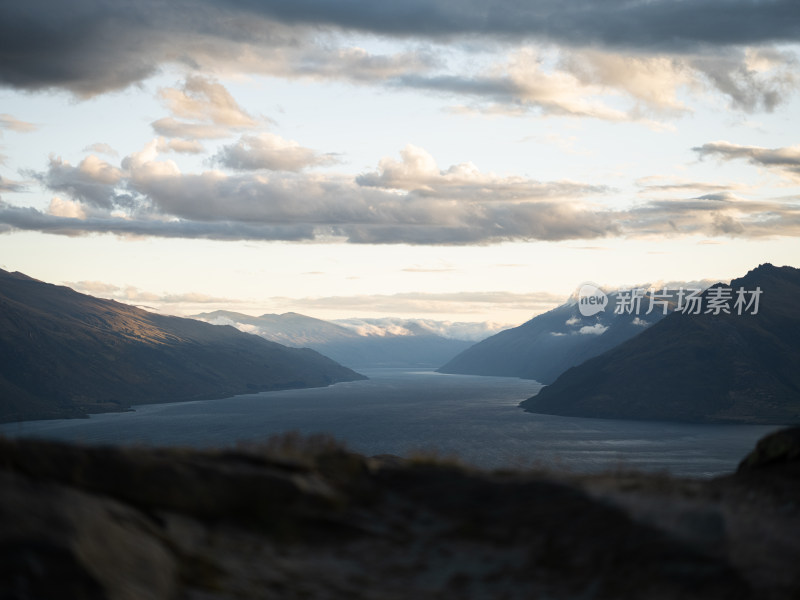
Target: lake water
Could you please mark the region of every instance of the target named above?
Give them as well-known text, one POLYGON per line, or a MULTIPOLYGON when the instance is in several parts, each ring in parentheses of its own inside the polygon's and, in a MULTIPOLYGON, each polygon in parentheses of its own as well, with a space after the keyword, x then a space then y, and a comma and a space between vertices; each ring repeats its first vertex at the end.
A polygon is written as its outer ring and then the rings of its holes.
POLYGON ((269 392, 216 400, 139 406, 132 412, 95 415, 88 419, 37 421, 0 425, 0 434, 65 440, 90 443, 215 446, 263 440, 276 433, 295 430, 305 433, 327 432, 347 443, 349 448, 370 455, 436 451, 484 467, 554 466, 576 472, 594 472, 607 469, 630 468, 647 471, 667 471, 677 476, 709 477, 732 472, 757 441, 776 426, 704 425, 571 418, 527 413, 517 406, 520 401, 535 394, 542 387, 534 381, 511 378, 447 375, 425 370, 369 369, 361 371, 371 380, 338 384, 325 388, 269 392))

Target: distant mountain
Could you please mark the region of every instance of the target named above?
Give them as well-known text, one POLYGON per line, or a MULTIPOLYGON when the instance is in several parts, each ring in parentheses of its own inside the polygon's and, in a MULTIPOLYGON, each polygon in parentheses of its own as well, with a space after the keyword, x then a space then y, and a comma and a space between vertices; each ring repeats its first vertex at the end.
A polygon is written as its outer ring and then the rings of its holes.
POLYGON ((517 377, 534 380, 547 384, 551 383, 566 370, 604 352, 637 335, 649 326, 663 318, 663 311, 659 306, 648 315, 644 309, 638 314, 615 314, 613 308, 616 304, 619 292, 609 294, 609 309, 589 317, 581 315, 577 301, 573 300, 550 311, 537 316, 520 326, 500 332, 472 346, 442 366, 438 371, 443 373, 517 377))
POLYGON ((133 404, 216 398, 273 389, 325 386, 335 382, 363 379, 360 375, 311 350, 285 347, 239 331, 232 327, 216 327, 193 320, 154 314, 131 306, 78 293, 68 288, 48 284, 20 274, 0 270, 0 421, 82 416, 88 413, 121 410, 133 404))
POLYGON ((338 322, 330 322, 290 312, 283 314, 265 314, 258 317, 227 311, 217 311, 195 315, 194 318, 215 324, 229 324, 247 332, 259 335, 266 339, 291 346, 311 348, 343 364, 353 368, 396 367, 437 367, 470 346, 472 341, 446 338, 433 332, 433 327, 425 322, 390 319, 363 319, 338 322))
POLYGON ((527 411, 571 416, 704 422, 730 422, 776 424, 800 422, 800 313, 797 308, 800 297, 800 269, 764 264, 726 286, 716 285, 703 293, 706 303, 716 287, 729 287, 733 290, 761 291, 758 313, 687 314, 675 312, 642 333, 606 353, 567 371, 552 384, 521 404, 527 411))

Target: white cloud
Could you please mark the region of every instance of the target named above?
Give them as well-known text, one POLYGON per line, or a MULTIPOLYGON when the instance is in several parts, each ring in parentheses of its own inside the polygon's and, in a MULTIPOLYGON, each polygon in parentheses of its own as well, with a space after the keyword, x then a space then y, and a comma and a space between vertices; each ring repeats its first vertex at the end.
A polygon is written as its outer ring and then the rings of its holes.
POLYGON ((246 112, 236 101, 224 86, 214 79, 197 75, 192 75, 187 77, 180 88, 164 88, 158 93, 174 116, 195 121, 208 122, 227 127, 249 129, 258 125, 258 121, 246 112))
POLYGON ((188 122, 180 121, 170 117, 166 117, 155 121, 150 125, 157 134, 170 138, 182 138, 190 140, 209 139, 222 139, 231 137, 232 133, 230 128, 213 124, 188 122))
POLYGON ((584 335, 600 335, 604 333, 608 328, 608 327, 598 323, 592 326, 584 326, 579 329, 579 334, 584 335))
POLYGON ((51 199, 48 210, 48 214, 59 217, 62 217, 78 219, 86 219, 86 213, 81 203, 71 200, 65 200, 56 196, 51 199))
POLYGON ((314 166, 329 164, 336 161, 332 155, 322 155, 291 140, 287 140, 275 134, 269 133, 262 133, 257 135, 243 136, 234 144, 225 146, 217 153, 214 160, 219 164, 231 169, 243 171, 256 170, 297 171, 314 166))
POLYGON ((389 318, 358 319, 360 318, 338 319, 333 322, 352 330, 362 336, 375 337, 433 335, 453 339, 479 341, 509 326, 492 322, 463 322, 441 321, 426 319, 407 319, 387 317, 389 318))
POLYGON ((184 154, 201 154, 205 152, 204 146, 198 140, 175 139, 167 140, 163 138, 159 138, 158 143, 158 152, 172 152, 184 154))
POLYGON ((103 154, 114 157, 118 157, 119 155, 117 151, 107 143, 93 143, 83 148, 83 152, 92 152, 96 153, 103 154))
POLYGON ((2 130, 4 129, 14 131, 20 133, 25 133, 35 131, 38 127, 31 123, 20 120, 9 114, 0 114, 0 136, 2 136, 2 130))

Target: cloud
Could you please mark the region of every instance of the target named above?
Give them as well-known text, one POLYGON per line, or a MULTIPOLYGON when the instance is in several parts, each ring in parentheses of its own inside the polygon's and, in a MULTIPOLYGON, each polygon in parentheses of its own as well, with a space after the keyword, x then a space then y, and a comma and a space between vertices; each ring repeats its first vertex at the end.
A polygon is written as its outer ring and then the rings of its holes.
POLYGON ((677 97, 677 93, 680 88, 692 85, 694 81, 692 73, 684 61, 676 57, 661 55, 626 55, 618 53, 603 52, 595 49, 589 50, 565 52, 560 60, 560 66, 567 72, 575 76, 581 84, 622 91, 648 109, 667 114, 681 114, 689 109, 677 97))
POLYGON ((457 322, 415 318, 408 319, 388 317, 386 318, 360 318, 338 319, 333 322, 356 332, 360 335, 373 337, 435 335, 451 339, 467 340, 477 342, 498 332, 508 326, 492 322, 457 322))
MULTIPOLYGON (((0 84, 26 90, 64 89, 82 98, 125 88, 153 76, 170 64, 198 71, 260 73, 288 77, 320 77, 367 81, 418 68, 428 59, 422 54, 410 52, 381 56, 338 43, 336 29, 283 23, 271 18, 260 6, 207 0, 168 2, 101 2, 97 0, 74 0, 68 7, 51 0, 33 0, 29 3, 0 6, 0 84)), ((196 109, 194 94, 206 95, 211 89, 194 89, 190 88, 165 95, 176 109, 188 114, 196 109)))
POLYGON ((205 152, 205 149, 201 142, 195 140, 177 139, 167 140, 163 138, 159 138, 158 143, 158 152, 172 152, 186 154, 201 154, 205 152))
POLYGON ((295 142, 271 133, 262 133, 254 136, 243 136, 234 144, 223 146, 213 159, 217 164, 232 169, 242 171, 258 170, 262 169, 280 171, 298 171, 310 167, 334 163, 336 161, 332 154, 320 154, 295 142))
POLYGON ((0 224, 10 227, 2 233, 7 233, 12 230, 34 231, 69 236, 78 236, 101 233, 108 233, 125 237, 151 237, 205 239, 228 241, 253 240, 270 241, 306 241, 314 239, 315 231, 313 226, 303 225, 253 225, 231 222, 208 222, 116 217, 111 216, 103 217, 92 216, 82 219, 65 217, 44 213, 32 207, 16 207, 0 201, 0 224))
POLYGON ((52 198, 48 209, 47 214, 58 217, 61 217, 73 219, 85 219, 87 215, 85 210, 80 202, 62 199, 57 196, 52 198))
POLYGON ((725 192, 741 190, 745 189, 744 185, 733 183, 723 183, 694 181, 677 178, 658 176, 649 176, 637 179, 635 183, 640 189, 640 194, 662 194, 666 192, 678 192, 683 194, 692 192, 703 194, 725 192))
POLYGON ((0 175, 0 192, 19 192, 25 190, 25 185, 21 182, 16 181, 4 178, 0 175))
POLYGON ((771 112, 797 90, 799 81, 797 56, 789 52, 781 52, 771 48, 748 48, 731 50, 723 54, 693 57, 688 63, 707 79, 710 84, 729 98, 733 108, 750 112, 761 110, 771 112))
POLYGON ((236 128, 251 128, 257 125, 257 121, 240 106, 223 85, 211 78, 196 75, 187 77, 180 88, 164 88, 159 91, 160 96, 174 116, 199 121, 206 121, 216 124, 236 128))
POLYGON ((424 267, 416 265, 414 266, 408 267, 401 269, 402 272, 421 273, 434 273, 451 272, 456 270, 452 267, 424 267))
POLYGON ((34 175, 37 179, 51 191, 64 193, 75 199, 94 207, 105 208, 112 208, 117 200, 116 187, 121 181, 123 177, 122 171, 92 154, 81 161, 78 166, 74 166, 58 157, 50 155, 47 172, 34 175))
POLYGON ((584 326, 579 329, 578 333, 582 335, 600 335, 604 333, 608 328, 608 326, 605 326, 599 323, 592 326, 584 326))
POLYGON ((37 126, 31 123, 25 122, 17 119, 11 115, 7 114, 0 114, 0 136, 2 136, 2 130, 4 129, 22 133, 32 132, 36 130, 37 126))
POLYGON ((546 292, 534 292, 523 294, 498 291, 460 292, 438 293, 413 292, 383 295, 331 296, 308 298, 276 299, 288 304, 298 311, 332 310, 353 312, 395 314, 437 314, 468 313, 485 314, 494 310, 518 310, 529 311, 531 315, 549 310, 564 302, 563 296, 546 292))
POLYGON ((778 172, 795 180, 800 180, 800 145, 773 149, 754 146, 746 146, 738 145, 725 141, 719 141, 704 144, 693 149, 701 158, 712 156, 726 161, 738 159, 743 159, 753 165, 778 172))
POLYGON ((78 204, 53 203, 48 214, 35 209, 0 205, 0 223, 19 229, 73 235, 105 232, 120 235, 198 238, 226 240, 320 240, 375 244, 418 244, 441 245, 486 244, 515 240, 558 240, 667 236, 749 237, 792 236, 800 235, 800 204, 791 200, 750 199, 722 190, 685 198, 651 198, 624 208, 611 208, 587 199, 609 192, 607 188, 574 182, 546 182, 482 172, 468 162, 441 169, 424 149, 408 145, 401 153, 401 159, 383 158, 376 170, 358 176, 262 171, 231 174, 216 170, 183 174, 174 161, 157 159, 161 140, 155 139, 141 151, 124 157, 120 169, 91 155, 75 166, 52 156, 47 172, 32 175, 50 190, 78 204))
MULTIPOLYGON (((685 110, 675 90, 704 83, 728 97, 739 110, 771 110, 796 89, 796 58, 772 47, 798 40, 795 0, 775 0, 755 3, 748 0, 652 0, 647 2, 578 0, 571 2, 552 0, 524 3, 503 0, 492 3, 464 0, 456 9, 446 0, 416 0, 400 3, 306 1, 299 4, 271 1, 123 2, 33 0, 23 3, 2 3, 0 13, 0 85, 28 90, 65 89, 83 98, 128 87, 172 65, 219 74, 249 73, 385 84, 477 99, 479 111, 584 116, 613 120, 642 119, 641 110, 677 115, 685 110), (448 69, 444 61, 461 42, 493 52, 512 50, 508 63, 488 70, 448 69), (358 36, 386 40, 404 48, 395 53, 373 54, 353 42, 358 36), (550 65, 525 47, 558 48, 563 54, 550 65), (634 101, 634 106, 622 110, 601 97, 622 94, 634 101)), ((247 128, 250 116, 232 106, 225 110, 225 98, 210 80, 188 78, 181 88, 163 90, 163 97, 177 116, 174 122, 156 121, 157 133, 165 135, 199 119, 223 126, 247 128)))
POLYGON ((87 146, 82 150, 85 152, 93 152, 110 156, 115 157, 119 156, 118 152, 112 148, 109 144, 105 143, 95 143, 87 146))
POLYGON ((458 106, 452 109, 456 112, 476 112, 520 116, 535 112, 548 116, 588 117, 614 121, 628 120, 629 116, 623 111, 609 106, 601 101, 602 89, 580 81, 575 75, 566 71, 547 66, 545 58, 534 49, 528 47, 513 52, 507 61, 495 64, 484 72, 463 74, 459 73, 410 74, 393 79, 389 84, 401 88, 410 88, 454 96, 473 98, 477 104, 470 106, 458 106))
POLYGON ((151 125, 154 131, 160 135, 169 138, 181 138, 189 140, 210 139, 222 139, 230 137, 232 134, 229 128, 212 124, 183 122, 170 117, 155 120, 151 125))
POLYGON ((215 296, 203 293, 191 292, 172 294, 147 292, 133 286, 119 286, 105 282, 97 281, 79 281, 77 282, 63 282, 66 286, 83 293, 104 298, 112 299, 131 304, 147 303, 166 304, 237 304, 241 301, 235 299, 215 296))
POLYGON ((510 200, 517 201, 556 198, 570 198, 595 194, 605 194, 611 191, 608 187, 567 181, 541 182, 514 176, 501 177, 492 173, 482 173, 473 163, 460 163, 441 171, 432 156, 422 148, 410 144, 400 151, 401 161, 388 157, 380 159, 377 171, 366 173, 358 176, 356 181, 360 186, 390 189, 404 190, 421 197, 431 198, 471 200, 510 200))
POLYGON ((610 0, 599 4, 588 0, 566 3, 556 0, 522 3, 505 0, 488 4, 474 0, 460 2, 456 11, 446 0, 416 0, 402 4, 392 3, 376 5, 365 0, 342 3, 330 3, 323 0, 310 0, 299 6, 276 1, 258 3, 253 12, 287 23, 320 26, 326 25, 398 36, 419 36, 449 39, 457 35, 478 35, 517 38, 539 36, 571 44, 602 44, 613 46, 646 48, 655 47, 681 48, 691 44, 722 45, 796 40, 797 31, 793 18, 796 7, 791 0, 784 0, 754 4, 745 0, 733 0, 722 3, 715 0, 629 2, 625 0, 610 0), (724 11, 724 23, 720 23, 720 11, 724 11))
POLYGON ((508 57, 481 70, 462 72, 417 72, 390 79, 388 85, 419 90, 473 100, 470 104, 459 104, 449 109, 456 113, 519 116, 534 114, 545 116, 585 117, 613 121, 637 121, 654 128, 664 128, 654 117, 679 117, 692 111, 681 97, 720 94, 728 99, 731 108, 748 112, 760 110, 772 111, 796 93, 800 80, 797 57, 790 52, 764 48, 731 49, 719 54, 708 52, 697 54, 635 53, 609 49, 535 46, 524 45, 511 51, 508 57), (627 106, 620 104, 620 97, 626 101, 627 106))
POLYGON ((742 237, 751 238, 800 235, 800 203, 795 201, 749 200, 729 194, 712 194, 684 200, 652 200, 618 215, 623 229, 643 235, 696 235, 701 234, 718 237, 742 237))
POLYGON ((160 141, 159 148, 163 151, 192 154, 203 153, 204 149, 199 139, 222 139, 230 137, 241 131, 253 129, 265 123, 266 119, 256 119, 242 108, 224 86, 213 78, 196 75, 189 75, 180 87, 159 89, 159 96, 173 116, 161 118, 151 123, 153 130, 164 138, 180 138, 160 141))

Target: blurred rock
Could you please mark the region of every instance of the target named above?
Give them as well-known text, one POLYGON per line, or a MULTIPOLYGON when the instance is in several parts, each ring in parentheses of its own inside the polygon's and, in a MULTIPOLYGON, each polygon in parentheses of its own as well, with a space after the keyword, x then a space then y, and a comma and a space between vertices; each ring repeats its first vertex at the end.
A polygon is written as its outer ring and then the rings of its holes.
POLYGON ((745 473, 706 482, 632 473, 584 477, 537 471, 487 472, 433 458, 364 457, 347 451, 327 438, 288 437, 262 446, 214 451, 171 449, 87 447, 28 440, 0 440, 0 599, 86 598, 91 599, 365 598, 369 599, 572 598, 796 599, 800 583, 793 567, 800 556, 800 510, 772 491, 796 484, 793 473, 776 472, 774 479, 787 480, 776 488, 751 483, 745 473))

